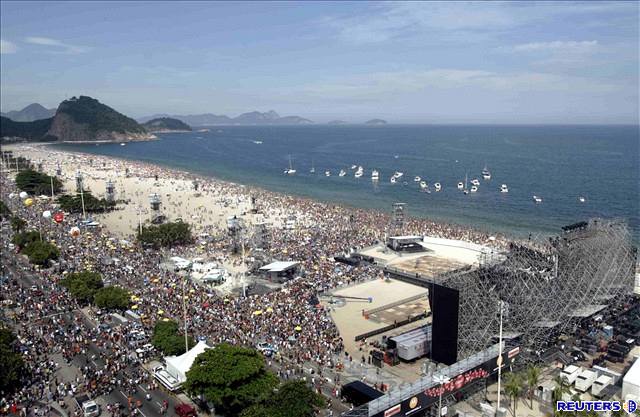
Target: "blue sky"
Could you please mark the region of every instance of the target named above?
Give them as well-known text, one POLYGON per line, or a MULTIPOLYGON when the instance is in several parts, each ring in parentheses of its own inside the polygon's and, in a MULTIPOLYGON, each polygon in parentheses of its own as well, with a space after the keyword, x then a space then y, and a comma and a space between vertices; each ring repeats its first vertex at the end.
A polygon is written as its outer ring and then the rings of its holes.
POLYGON ((446 3, 284 2, 240 3, 178 2, 0 2, 1 26, 0 82, 2 111, 17 109, 36 101, 50 108, 72 95, 90 95, 134 118, 155 113, 189 114, 209 112, 233 116, 246 111, 274 109, 283 115, 300 115, 321 123, 336 118, 356 122, 379 116, 392 122, 429 123, 638 123, 638 66, 639 6, 637 2, 446 3))

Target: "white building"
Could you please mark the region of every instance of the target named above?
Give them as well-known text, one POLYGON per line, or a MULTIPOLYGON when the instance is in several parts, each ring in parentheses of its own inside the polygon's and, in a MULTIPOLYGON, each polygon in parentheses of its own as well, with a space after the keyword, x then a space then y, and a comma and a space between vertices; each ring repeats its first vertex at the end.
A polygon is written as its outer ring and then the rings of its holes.
POLYGON ((637 401, 640 400, 640 360, 636 360, 627 373, 623 378, 622 391, 622 400, 632 399, 637 401))

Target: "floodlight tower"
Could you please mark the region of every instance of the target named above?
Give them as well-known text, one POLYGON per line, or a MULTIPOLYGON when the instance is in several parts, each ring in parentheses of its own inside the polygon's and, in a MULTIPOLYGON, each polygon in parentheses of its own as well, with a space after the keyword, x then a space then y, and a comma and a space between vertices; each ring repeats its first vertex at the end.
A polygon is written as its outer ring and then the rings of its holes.
POLYGON ((392 207, 392 222, 391 227, 392 235, 398 236, 401 235, 404 229, 405 220, 406 212, 406 203, 394 203, 392 207))
POLYGON ((78 193, 81 193, 83 190, 83 183, 84 179, 82 174, 79 169, 78 171, 77 169, 75 178, 76 180, 76 189, 78 193))
POLYGON ((115 184, 110 180, 108 180, 106 184, 106 200, 109 202, 114 202, 115 200, 115 184))

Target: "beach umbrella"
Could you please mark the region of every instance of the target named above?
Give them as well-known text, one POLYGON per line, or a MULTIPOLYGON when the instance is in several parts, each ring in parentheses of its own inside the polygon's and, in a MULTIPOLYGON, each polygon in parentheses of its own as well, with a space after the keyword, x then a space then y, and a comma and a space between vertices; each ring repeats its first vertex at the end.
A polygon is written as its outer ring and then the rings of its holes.
POLYGON ((134 310, 138 309, 138 305, 133 305, 132 304, 131 309, 134 310))
POLYGON ((74 226, 74 227, 71 228, 69 232, 70 235, 75 238, 76 237, 80 236, 80 230, 79 228, 74 226))
POLYGON ((28 198, 24 200, 24 205, 27 207, 31 207, 29 206, 33 205, 33 199, 29 198, 28 198))
POLYGON ((51 218, 52 214, 51 215, 51 211, 47 210, 43 212, 43 215, 42 213, 43 218, 47 219, 51 218))
POLYGON ((53 216, 53 220, 57 223, 59 224, 60 223, 64 220, 64 215, 62 212, 58 211, 53 216))
POLYGON ((268 307, 266 310, 266 312, 273 312, 273 308, 272 307, 268 307))
POLYGON ((254 317, 255 316, 258 316, 262 314, 263 313, 262 310, 257 310, 253 312, 254 317))
POLYGON ((297 326, 293 329, 298 332, 302 331, 302 327, 298 325, 299 326, 297 326))
POLYGON ((24 192, 20 192, 19 195, 19 197, 22 199, 24 199, 28 197, 28 193, 27 193, 23 191, 24 192))
POLYGON ((9 196, 10 199, 12 199, 16 196, 15 195, 14 193, 10 193, 9 196))
POLYGON ((162 321, 166 322, 170 321, 170 319, 165 317, 165 318, 162 319, 162 321))

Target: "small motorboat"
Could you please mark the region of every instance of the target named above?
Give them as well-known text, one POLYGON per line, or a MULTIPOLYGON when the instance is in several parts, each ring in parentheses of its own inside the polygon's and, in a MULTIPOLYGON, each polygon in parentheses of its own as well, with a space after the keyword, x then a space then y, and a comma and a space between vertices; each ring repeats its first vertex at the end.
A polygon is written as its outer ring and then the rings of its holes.
POLYGON ((390 178, 390 182, 393 184, 395 184, 397 180, 395 176, 393 176, 390 178))
POLYGON ((373 170, 372 173, 371 177, 372 181, 378 181, 379 179, 379 172, 377 170, 373 170))
POLYGON ((509 191, 508 186, 506 184, 502 184, 500 188, 500 192, 503 193, 508 193, 509 191))
POLYGON ((469 182, 474 186, 478 186, 480 185, 480 181, 477 179, 473 179, 469 182))
POLYGON ((414 178, 414 182, 421 182, 421 177, 419 176, 415 176, 414 178))
POLYGON ((586 198, 582 196, 578 196, 580 197, 578 199, 580 203, 584 203, 586 200, 586 198))
POLYGON ((491 178, 491 174, 486 165, 482 171, 482 176, 484 180, 490 180, 491 178))
POLYGON ((330 177, 331 175, 331 173, 328 169, 326 172, 325 170, 325 175, 326 177, 330 177))
POLYGON ((359 166, 356 172, 355 173, 355 178, 359 178, 363 176, 364 171, 362 166, 359 166))
POLYGON ((126 146, 126 144, 124 143, 120 143, 120 146, 126 146))
POLYGON ((351 168, 353 170, 354 170, 358 167, 356 165, 352 165, 351 168))
POLYGON ((533 195, 533 201, 537 204, 542 203, 542 198, 535 195, 533 195))
POLYGON ((464 189, 464 185, 463 182, 460 182, 457 184, 457 188, 460 190, 464 189))
POLYGON ((346 175, 346 171, 342 170, 340 170, 339 175, 339 177, 344 177, 346 175))
POLYGON ((478 187, 475 185, 474 185, 470 188, 470 192, 472 193, 476 193, 478 191, 478 187))
POLYGON ((424 190, 428 188, 428 185, 426 181, 420 181, 420 185, 419 183, 421 189, 424 190))
POLYGON ((289 168, 284 170, 284 174, 289 175, 293 175, 297 172, 296 171, 292 166, 291 156, 289 156, 289 168))
POLYGON ((438 182, 437 181, 434 185, 435 190, 436 192, 440 192, 441 190, 441 184, 438 182))

